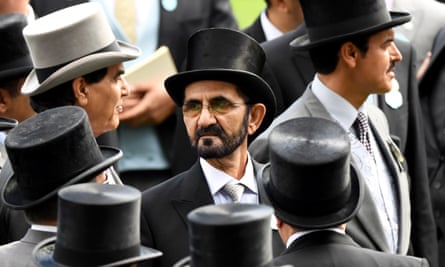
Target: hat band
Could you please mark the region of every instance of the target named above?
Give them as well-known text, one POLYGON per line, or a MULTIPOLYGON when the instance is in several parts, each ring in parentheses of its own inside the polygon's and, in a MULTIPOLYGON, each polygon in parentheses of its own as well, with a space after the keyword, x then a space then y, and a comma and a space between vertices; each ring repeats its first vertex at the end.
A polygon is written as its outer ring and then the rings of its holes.
POLYGON ((8 62, 7 63, 1 62, 0 63, 5 63, 0 65, 0 71, 3 70, 7 70, 19 67, 31 67, 33 64, 31 58, 27 55, 24 56, 8 62))
POLYGON ((270 199, 272 203, 277 203, 282 210, 292 213, 297 212, 299 216, 320 216, 324 215, 340 210, 347 203, 350 198, 351 194, 351 185, 347 186, 343 191, 329 199, 312 198, 311 205, 307 205, 307 199, 299 199, 291 198, 284 196, 284 194, 277 193, 276 187, 273 185, 272 178, 266 185, 266 190, 270 195, 270 199))
POLYGON ((83 250, 71 249, 67 247, 64 247, 56 242, 54 253, 54 260, 59 263, 69 266, 89 266, 102 265, 114 262, 132 258, 140 256, 140 247, 138 244, 122 249, 114 250, 111 248, 103 248, 100 250, 83 250))
POLYGON ((309 37, 312 42, 319 40, 327 39, 347 34, 351 34, 360 31, 375 27, 376 26, 391 21, 390 13, 382 9, 377 12, 372 14, 367 14, 364 16, 362 16, 339 23, 331 23, 326 26, 317 27, 315 26, 308 26, 308 33, 309 37))
POLYGON ((67 65, 83 57, 95 54, 107 52, 119 52, 120 50, 119 46, 115 40, 114 42, 113 42, 109 45, 105 47, 88 54, 84 55, 83 56, 70 61, 65 63, 50 67, 46 68, 36 68, 35 70, 39 83, 41 83, 59 69, 66 65, 67 65))

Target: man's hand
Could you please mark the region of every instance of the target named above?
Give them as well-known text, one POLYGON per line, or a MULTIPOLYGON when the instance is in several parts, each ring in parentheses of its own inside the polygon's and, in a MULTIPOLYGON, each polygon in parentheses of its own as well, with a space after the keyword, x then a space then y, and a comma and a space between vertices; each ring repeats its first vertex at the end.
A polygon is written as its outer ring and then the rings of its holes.
POLYGON ((173 113, 175 109, 175 104, 162 85, 158 85, 149 82, 140 83, 131 85, 131 89, 129 95, 123 98, 123 105, 124 109, 122 113, 120 113, 120 120, 132 126, 138 126, 146 124, 156 125, 161 123, 173 113))

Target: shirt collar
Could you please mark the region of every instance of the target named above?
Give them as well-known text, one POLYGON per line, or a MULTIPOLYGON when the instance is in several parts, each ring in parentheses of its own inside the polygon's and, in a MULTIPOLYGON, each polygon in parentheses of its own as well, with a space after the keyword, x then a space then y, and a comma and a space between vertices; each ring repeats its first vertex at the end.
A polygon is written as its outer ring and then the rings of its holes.
POLYGON ((334 119, 348 132, 356 118, 359 110, 366 114, 363 104, 358 110, 345 99, 339 95, 322 83, 316 74, 312 83, 311 89, 314 94, 319 100, 334 119))
POLYGON ((205 159, 201 158, 199 159, 205 178, 207 181, 211 194, 213 195, 222 189, 223 186, 228 183, 241 183, 247 188, 254 193, 258 194, 258 188, 252 161, 248 153, 248 158, 247 163, 244 174, 240 180, 238 180, 222 171, 214 167, 208 163, 205 159))
POLYGON ((268 18, 266 13, 266 9, 264 9, 261 14, 260 17, 260 21, 267 41, 271 40, 280 36, 284 33, 282 32, 274 25, 272 23, 268 18))
POLYGON ((310 230, 300 231, 295 233, 289 237, 286 243, 286 248, 287 248, 296 240, 302 237, 303 236, 313 232, 322 231, 333 231, 341 234, 345 234, 345 231, 339 228, 333 227, 329 228, 310 230))
POLYGON ((57 232, 57 227, 55 226, 49 225, 33 224, 31 225, 31 229, 38 231, 48 232, 55 233, 57 232))

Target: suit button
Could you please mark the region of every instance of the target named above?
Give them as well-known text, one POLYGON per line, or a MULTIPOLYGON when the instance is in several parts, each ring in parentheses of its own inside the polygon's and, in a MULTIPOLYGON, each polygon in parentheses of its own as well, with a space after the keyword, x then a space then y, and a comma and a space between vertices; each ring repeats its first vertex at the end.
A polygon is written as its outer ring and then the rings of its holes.
POLYGON ((436 189, 440 189, 441 187, 441 183, 437 181, 433 182, 433 187, 436 189))
POLYGON ((435 217, 438 218, 442 217, 441 216, 441 214, 439 210, 435 210, 434 214, 435 212, 435 217))

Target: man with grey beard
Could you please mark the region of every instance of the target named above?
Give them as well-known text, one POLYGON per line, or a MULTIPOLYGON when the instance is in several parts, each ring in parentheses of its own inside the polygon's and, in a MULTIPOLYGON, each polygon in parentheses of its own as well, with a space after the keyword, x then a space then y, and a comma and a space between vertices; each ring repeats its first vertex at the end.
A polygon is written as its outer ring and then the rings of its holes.
MULTIPOLYGON (((182 109, 183 119, 192 145, 200 157, 190 169, 162 183, 143 192, 141 219, 141 233, 142 243, 162 251, 163 256, 145 266, 156 266, 169 267, 179 260, 189 255, 188 241, 187 214, 192 210, 204 205, 236 202, 245 203, 268 203, 258 181, 257 172, 262 166, 252 160, 247 150, 248 141, 256 132, 265 129, 273 119, 276 107, 275 97, 270 87, 260 76, 264 65, 265 55, 261 47, 255 40, 241 32, 222 28, 213 28, 197 32, 189 39, 186 70, 169 77, 165 83, 166 90, 178 106, 182 109), (240 188, 238 196, 232 196, 228 187, 240 188)), ((273 243, 274 254, 280 253, 283 248, 278 233, 273 231, 273 243)))

